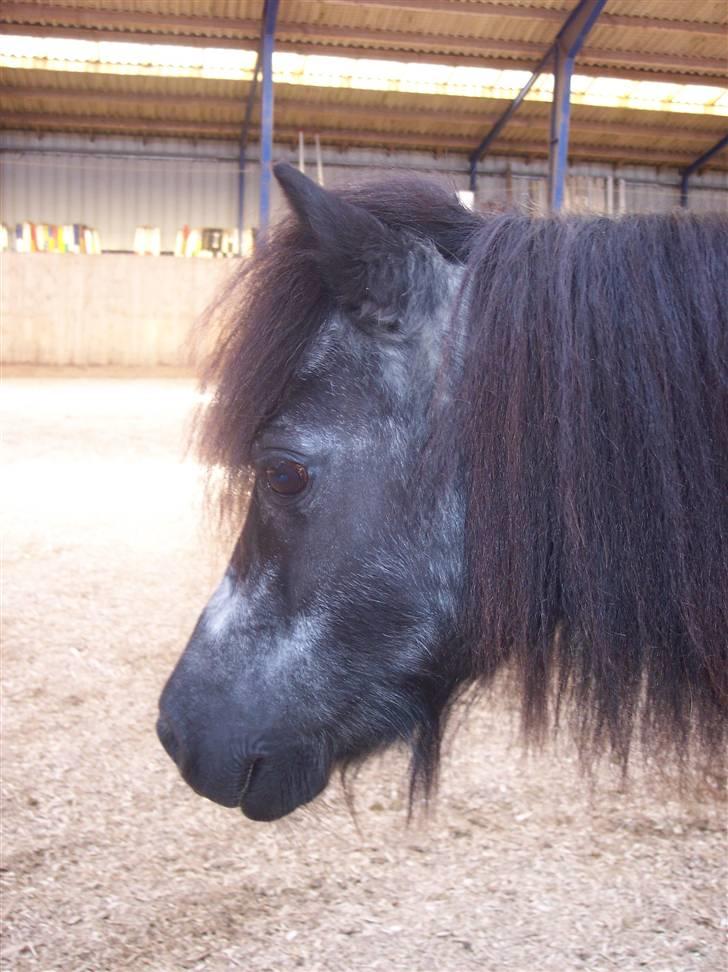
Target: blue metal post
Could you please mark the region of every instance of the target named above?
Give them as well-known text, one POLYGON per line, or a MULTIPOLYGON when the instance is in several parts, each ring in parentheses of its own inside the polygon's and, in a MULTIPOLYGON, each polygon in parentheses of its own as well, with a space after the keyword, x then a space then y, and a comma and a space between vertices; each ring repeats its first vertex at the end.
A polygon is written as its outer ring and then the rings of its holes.
POLYGON ((565 179, 568 162, 568 147, 570 116, 570 85, 573 68, 573 59, 566 56, 558 47, 555 53, 554 78, 550 126, 548 190, 549 188, 549 206, 552 211, 558 211, 562 208, 565 186, 565 179))
POLYGON ((728 133, 711 148, 702 155, 683 171, 681 180, 680 195, 680 204, 683 208, 687 208, 688 204, 688 184, 690 176, 704 165, 715 155, 724 149, 728 147, 728 133))
POLYGON ((470 157, 470 188, 474 193, 477 188, 477 164, 488 148, 518 109, 536 81, 551 59, 553 54, 553 48, 550 48, 519 93, 503 114, 484 137, 470 157))
MULTIPOLYGON (((484 137, 470 157, 470 189, 475 192, 477 185, 477 166, 486 151, 518 109, 536 81, 551 61, 557 62, 559 51, 565 51, 571 58, 571 68, 575 57, 607 0, 581 0, 565 20, 557 36, 519 93, 503 114, 484 137)), ((555 62, 554 69, 555 79, 558 70, 558 66, 555 62)), ((566 133, 568 141, 568 116, 566 122, 566 133)))
POLYGON ((571 82, 575 59, 606 1, 602 0, 583 0, 577 9, 580 15, 560 32, 554 44, 554 84, 550 128, 549 163, 549 203, 552 211, 559 211, 563 205, 566 174, 568 166, 568 150, 571 104, 570 100, 571 82))
POLYGON ((279 0, 266 0, 264 12, 264 25, 261 62, 262 76, 261 133, 260 142, 260 206, 259 231, 264 232, 268 226, 270 211, 270 195, 272 175, 272 157, 274 102, 272 59, 273 52, 276 20, 279 0))

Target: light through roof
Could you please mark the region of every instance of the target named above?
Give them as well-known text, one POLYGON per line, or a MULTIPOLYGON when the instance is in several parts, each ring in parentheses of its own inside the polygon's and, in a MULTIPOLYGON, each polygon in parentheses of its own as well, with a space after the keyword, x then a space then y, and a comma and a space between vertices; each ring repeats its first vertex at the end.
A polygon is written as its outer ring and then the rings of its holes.
MULTIPOLYGON (((122 75, 198 78, 246 81, 251 79, 256 59, 256 51, 167 45, 92 41, 7 35, 0 37, 0 63, 1 67, 122 75)), ((273 55, 274 82, 284 84, 435 95, 512 100, 531 75, 528 71, 410 62, 278 52, 273 55)), ((576 75, 572 79, 572 103, 581 105, 728 116, 728 89, 718 86, 576 75)), ((526 99, 544 102, 551 101, 554 76, 545 73, 537 80, 526 99)))

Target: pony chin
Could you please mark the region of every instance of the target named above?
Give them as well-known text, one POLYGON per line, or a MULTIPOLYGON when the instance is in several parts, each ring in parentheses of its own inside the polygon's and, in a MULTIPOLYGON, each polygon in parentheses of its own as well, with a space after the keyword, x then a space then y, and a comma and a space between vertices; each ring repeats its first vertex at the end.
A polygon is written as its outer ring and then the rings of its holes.
POLYGON ((288 762, 272 759, 266 759, 255 763, 241 797, 240 808, 248 819, 258 822, 269 822, 283 818, 302 806, 314 800, 327 786, 331 773, 331 762, 307 761, 303 758, 298 762, 288 762))

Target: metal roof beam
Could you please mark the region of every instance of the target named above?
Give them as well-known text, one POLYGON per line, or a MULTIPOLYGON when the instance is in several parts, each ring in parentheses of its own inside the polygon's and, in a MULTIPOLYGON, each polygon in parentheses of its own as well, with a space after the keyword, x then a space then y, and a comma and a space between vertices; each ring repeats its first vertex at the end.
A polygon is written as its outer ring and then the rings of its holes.
POLYGON ((666 32, 688 32, 693 36, 719 36, 725 38, 728 34, 728 30, 725 25, 721 23, 691 20, 671 19, 637 15, 623 15, 606 12, 600 16, 600 26, 611 27, 623 27, 632 30, 654 30, 666 32))
POLYGON ((270 210, 270 196, 272 177, 272 155, 274 120, 274 96, 272 59, 275 40, 277 12, 279 0, 265 0, 263 18, 263 31, 261 51, 261 70, 262 71, 260 157, 259 212, 259 230, 264 231, 268 227, 270 210))
MULTIPOLYGON (((18 86, 0 85, 0 98, 37 98, 47 100, 64 100, 107 109, 111 105, 157 105, 163 108, 192 109, 203 110, 209 108, 239 111, 242 103, 240 98, 232 96, 183 95, 152 92, 110 92, 95 90, 73 90, 43 86, 18 86)), ((704 140, 712 134, 710 129, 700 126, 642 124, 640 113, 635 113, 634 123, 612 121, 609 114, 623 109, 602 108, 606 117, 602 120, 572 118, 572 124, 577 132, 601 133, 648 138, 664 137, 687 141, 704 140)), ((307 99, 281 98, 276 96, 276 105, 281 111, 308 114, 358 116, 379 120, 383 117, 381 104, 373 105, 351 104, 344 102, 318 102, 307 99)), ((479 125, 498 120, 499 115, 485 116, 477 112, 452 111, 445 105, 441 108, 386 108, 385 119, 424 123, 445 120, 449 123, 479 125)), ((511 123, 513 128, 534 130, 548 127, 547 115, 540 116, 516 116, 511 123)))
POLYGON ((243 121, 240 134, 239 147, 238 196, 237 200, 238 208, 238 238, 241 253, 244 225, 245 174, 246 164, 246 156, 250 127, 255 100, 261 63, 262 41, 258 51, 251 82, 250 82, 243 121))
MULTIPOLYGON (((99 27, 113 29, 117 40, 124 40, 123 34, 132 30, 138 37, 140 25, 150 29, 140 32, 149 43, 158 43, 156 32, 169 34, 175 44, 186 44, 191 37, 199 40, 201 30, 236 31, 240 38, 203 34, 204 46, 213 47, 233 43, 239 47, 241 39, 257 38, 259 31, 256 21, 190 16, 177 16, 89 9, 53 7, 51 15, 54 19, 67 21, 62 25, 39 25, 40 6, 30 21, 34 27, 42 26, 46 36, 51 36, 59 30, 84 31, 92 30, 95 35, 99 27), (79 11, 78 26, 74 22, 75 11, 79 11)), ((464 36, 455 38, 413 31, 378 30, 364 27, 288 22, 281 21, 276 31, 280 36, 295 35, 298 43, 306 47, 333 41, 354 45, 357 41, 372 44, 366 56, 372 57, 377 44, 400 48, 405 56, 428 46, 438 49, 449 48, 458 51, 494 52, 513 55, 518 53, 537 57, 542 51, 544 45, 529 41, 512 41, 464 36)), ((25 24, 7 24, 7 5, 3 4, 1 11, 4 33, 10 25, 16 33, 25 33, 25 24)))
MULTIPOLYGON (((700 58, 681 59, 671 55, 640 55, 629 51, 623 55, 602 51, 605 60, 597 64, 580 63, 579 73, 588 76, 618 77, 628 80, 650 80, 668 83, 694 83, 724 85, 728 77, 723 60, 700 58), (670 69, 661 68, 659 64, 669 64, 670 69), (656 64, 649 60, 655 56, 656 64)), ((25 36, 54 37, 102 41, 165 44, 241 50, 241 41, 249 40, 252 47, 257 37, 239 38, 198 36, 186 34, 167 34, 136 31, 0 23, 0 34, 20 34, 25 36)), ((276 43, 276 50, 303 54, 313 53, 356 58, 371 58, 402 61, 413 58, 413 51, 384 48, 351 47, 308 39, 304 42, 288 41, 278 35, 276 43)), ((458 66, 469 66, 532 71, 534 58, 508 56, 504 53, 489 54, 484 51, 461 55, 436 51, 419 51, 416 56, 426 56, 429 63, 458 66)))
MULTIPOLYGON (((45 19, 63 20, 91 27, 107 24, 131 23, 149 25, 159 30, 168 29, 176 30, 185 25, 197 31, 245 30, 257 33, 260 24, 254 19, 208 16, 196 14, 188 16, 160 12, 107 10, 93 7, 62 7, 36 2, 4 0, 1 16, 7 21, 38 23, 45 19)), ((532 22, 562 23, 563 10, 482 1, 476 5, 454 4, 449 0, 397 0, 397 7, 414 12, 447 14, 459 16, 523 19, 532 22)), ((726 37, 726 28, 722 23, 633 15, 621 15, 605 12, 599 20, 602 26, 678 32, 689 32, 694 35, 726 37)), ((328 6, 346 6, 392 8, 392 0, 324 0, 328 6)))
POLYGON ((15 2, 4 0, 0 13, 4 22, 15 21, 19 27, 25 22, 37 25, 49 20, 68 27, 85 27, 90 28, 109 27, 122 32, 127 27, 134 29, 145 26, 151 31, 176 31, 188 29, 199 36, 209 31, 239 31, 251 34, 257 39, 260 34, 260 22, 253 18, 212 17, 201 15, 187 15, 139 10, 116 10, 95 6, 63 6, 39 2, 15 2))
MULTIPOLYGON (((451 0, 398 0, 396 7, 414 12, 445 14, 459 16, 523 19, 530 22, 561 23, 563 19, 563 11, 559 9, 481 2, 476 5, 453 4, 451 0)), ((721 23, 642 16, 618 15, 605 12, 600 18, 600 26, 688 32, 694 35, 713 36, 726 36, 726 27, 721 23)), ((323 0, 328 5, 392 8, 392 0, 323 0)))
POLYGON ((488 147, 495 140, 511 119, 545 68, 552 59, 554 53, 549 50, 514 100, 482 139, 475 151, 470 156, 470 190, 475 192, 477 179, 477 164, 488 147))
MULTIPOLYGON (((470 189, 475 192, 477 181, 477 165, 483 155, 507 124, 523 102, 533 86, 548 65, 557 59, 558 51, 574 52, 571 57, 575 56, 575 52, 579 49, 604 5, 607 0, 581 0, 568 16, 552 44, 546 52, 526 83, 508 108, 481 141, 470 157, 470 189)), ((554 75, 556 80, 558 64, 554 64, 554 75)))
MULTIPOLYGON (((37 34, 39 26, 41 35, 110 39, 104 28, 111 28, 114 41, 132 39, 137 42, 187 44, 240 48, 240 40, 259 38, 258 22, 250 19, 220 18, 87 8, 48 6, 37 4, 4 2, 0 14, 3 18, 0 28, 3 33, 30 33, 37 34), (206 34, 205 31, 235 31, 242 36, 235 38, 206 34), (66 21, 65 25, 43 24, 43 19, 66 21), (7 22, 17 13, 17 22, 7 22), (148 31, 138 29, 140 25, 148 27, 148 31)), ((368 57, 379 56, 380 50, 396 50, 401 60, 416 54, 428 56, 428 47, 441 54, 447 49, 484 57, 500 54, 509 57, 521 55, 535 59, 544 55, 543 45, 537 42, 465 36, 452 37, 415 31, 381 30, 357 26, 346 26, 281 21, 277 27, 277 37, 288 38, 298 52, 334 46, 338 54, 368 57), (372 46, 354 48, 357 42, 372 46)), ((608 66, 675 68, 677 62, 687 71, 710 71, 725 78, 726 72, 725 58, 679 57, 671 53, 620 51, 610 49, 586 48, 583 53, 584 58, 608 66)))
POLYGON ((688 198, 689 182, 690 176, 701 168, 716 155, 728 147, 728 134, 725 134, 719 141, 692 163, 683 171, 680 186, 680 203, 682 207, 687 208, 688 204, 688 198))
MULTIPOLYGON (((103 118, 69 114, 12 112, 0 111, 0 125, 6 129, 44 132, 61 129, 98 134, 113 132, 122 134, 171 135, 238 140, 240 125, 223 122, 197 122, 132 118, 103 118)), ((575 144, 570 152, 574 156, 600 161, 614 161, 632 165, 647 164, 665 164, 679 167, 685 164, 686 154, 660 150, 620 148, 612 146, 575 144)), ((394 147, 401 146, 431 148, 431 136, 412 133, 397 133, 361 129, 317 128, 323 141, 370 144, 394 147)), ((502 154, 530 158, 544 158, 547 150, 543 141, 501 142, 502 154)), ((437 137, 439 147, 465 151, 473 142, 466 136, 445 135, 437 137)), ((276 136, 279 141, 297 142, 300 127, 296 125, 281 125, 276 128, 276 136)), ((252 129, 259 132, 259 125, 253 121, 252 129)))

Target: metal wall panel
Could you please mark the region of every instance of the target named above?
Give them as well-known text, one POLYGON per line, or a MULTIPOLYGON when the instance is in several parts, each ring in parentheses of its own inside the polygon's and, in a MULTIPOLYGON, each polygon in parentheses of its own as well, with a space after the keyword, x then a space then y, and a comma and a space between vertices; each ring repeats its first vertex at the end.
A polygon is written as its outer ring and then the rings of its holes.
POLYGON ((88 140, 65 137, 39 140, 5 137, 0 164, 0 220, 11 225, 25 220, 50 223, 83 223, 99 229, 104 250, 132 250, 135 227, 142 225, 160 226, 163 250, 173 250, 176 231, 183 226, 233 226, 235 219, 235 203, 237 188, 237 167, 233 161, 189 153, 189 146, 184 146, 185 155, 177 155, 167 147, 158 154, 136 140, 112 140, 118 144, 101 146, 88 140))
MULTIPOLYGON (((0 220, 10 225, 26 220, 51 223, 82 222, 99 230, 104 250, 125 251, 132 249, 135 227, 142 225, 160 226, 163 250, 173 250, 176 231, 184 225, 233 227, 236 221, 237 177, 237 149, 227 143, 51 135, 38 136, 25 133, 4 133, 0 142, 0 220)), ((566 196, 571 209, 587 211, 668 211, 679 202, 678 172, 647 167, 616 167, 602 163, 584 163, 571 166, 566 196)), ((421 153, 389 153, 376 149, 323 150, 325 178, 328 186, 385 176, 395 170, 428 175, 455 189, 467 189, 467 165, 462 157, 421 153)), ((481 206, 504 206, 515 203, 535 212, 545 211, 546 162, 487 156, 480 168, 477 202, 481 206)), ((728 211, 728 173, 707 173, 690 179, 690 205, 700 211, 728 211)), ((253 156, 246 170, 245 226, 257 225, 258 193, 258 164, 253 156)), ((275 157, 297 161, 297 151, 292 145, 278 145, 275 157)), ((312 145, 307 147, 307 172, 315 174, 312 145)), ((273 196, 273 215, 281 211, 282 201, 276 190, 273 196)))
MULTIPOLYGON (((714 189, 701 188, 700 186, 695 186, 690 188, 689 193, 689 208, 693 211, 699 213, 710 213, 718 211, 728 214, 728 192, 723 192, 719 197, 714 189)), ((679 197, 679 190, 676 195, 679 197)))

